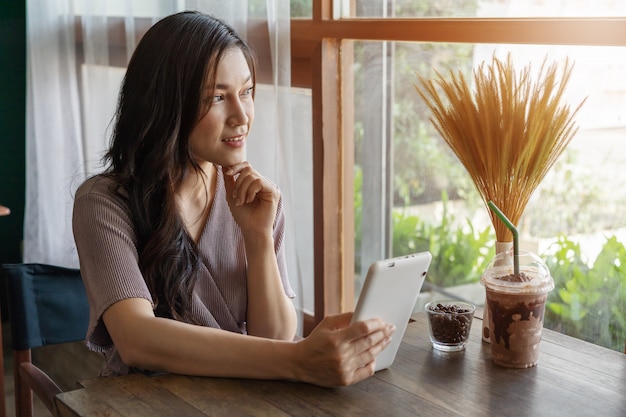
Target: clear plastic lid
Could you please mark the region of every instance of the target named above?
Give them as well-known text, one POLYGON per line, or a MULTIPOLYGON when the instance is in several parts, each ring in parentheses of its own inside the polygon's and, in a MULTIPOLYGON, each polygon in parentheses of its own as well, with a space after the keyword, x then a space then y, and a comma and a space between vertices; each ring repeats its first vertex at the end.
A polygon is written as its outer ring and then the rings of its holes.
POLYGON ((486 270, 481 278, 481 283, 487 288, 494 291, 504 293, 546 293, 550 291, 554 288, 554 283, 549 270, 543 260, 534 253, 526 251, 519 251, 519 266, 521 278, 514 275, 514 252, 511 248, 510 250, 498 253, 490 262, 486 270))

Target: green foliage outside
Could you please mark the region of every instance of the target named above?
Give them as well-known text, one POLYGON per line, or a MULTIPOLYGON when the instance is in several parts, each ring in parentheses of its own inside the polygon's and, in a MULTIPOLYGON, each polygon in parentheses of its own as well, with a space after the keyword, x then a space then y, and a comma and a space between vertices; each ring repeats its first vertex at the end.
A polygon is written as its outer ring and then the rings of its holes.
MULTIPOLYGON (((312 18, 312 0, 290 0, 290 16, 293 18, 312 18)), ((267 16, 267 4, 266 0, 248 0, 248 17, 252 17, 263 18, 267 16)))
POLYGON ((445 190, 442 195, 443 215, 439 224, 433 224, 422 221, 416 216, 407 214, 402 211, 395 211, 393 215, 393 256, 399 256, 426 250, 430 251, 433 257, 427 278, 429 282, 440 287, 453 286, 477 282, 494 254, 493 242, 496 238, 490 226, 481 231, 477 231, 468 219, 462 228, 455 226, 455 218, 448 211, 448 200, 445 190))
POLYGON ((581 254, 580 246, 562 235, 553 246, 554 254, 549 256, 546 261, 555 281, 555 289, 550 293, 545 318, 545 327, 618 351, 623 351, 626 335, 626 248, 613 236, 607 238, 599 254, 590 267, 581 254))
MULTIPOLYGON (((626 338, 626 248, 614 236, 608 237, 601 251, 591 266, 583 256, 579 245, 562 235, 543 255, 555 281, 555 289, 550 293, 545 316, 545 327, 618 351, 623 351, 626 338)), ((477 231, 469 220, 458 222, 448 210, 448 197, 444 190, 441 197, 443 208, 442 218, 438 224, 429 223, 403 209, 396 209, 393 213, 393 257, 426 250, 430 251, 434 257, 426 280, 439 287, 446 287, 479 282, 482 273, 494 254, 495 235, 491 227, 477 231)), ((355 242, 358 255, 361 242, 361 174, 358 168, 355 173, 355 242)), ((355 270, 360 271, 359 260, 357 256, 355 270)))
POLYGON ((312 0, 290 0, 290 13, 292 18, 308 18, 312 17, 312 0))
MULTIPOLYGON (((441 190, 441 198, 443 211, 440 223, 434 224, 425 221, 403 209, 394 209, 392 216, 393 232, 393 251, 392 256, 400 256, 426 250, 430 251, 433 257, 427 278, 429 282, 440 287, 445 287, 478 282, 483 271, 494 254, 495 235, 491 227, 487 227, 483 230, 476 230, 468 219, 460 228, 455 218, 448 210, 448 196, 446 190, 441 190)), ((358 255, 361 246, 362 202, 362 195, 361 191, 362 177, 361 169, 357 168, 355 174, 354 208, 355 218, 355 245, 358 255)), ((360 259, 357 255, 355 262, 355 271, 361 271, 360 259)))

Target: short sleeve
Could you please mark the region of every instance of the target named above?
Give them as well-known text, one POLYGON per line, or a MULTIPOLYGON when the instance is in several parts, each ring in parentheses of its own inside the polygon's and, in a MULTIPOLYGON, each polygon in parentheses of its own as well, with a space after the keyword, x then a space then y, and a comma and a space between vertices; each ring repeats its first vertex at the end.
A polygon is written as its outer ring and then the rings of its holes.
POLYGON ((150 293, 139 269, 136 242, 136 235, 126 208, 122 199, 111 191, 112 181, 104 177, 94 177, 83 184, 77 191, 74 203, 73 216, 73 231, 80 261, 80 268, 90 305, 90 318, 86 341, 91 349, 104 352, 112 347, 112 341, 101 317, 109 306, 117 302, 129 298, 143 298, 153 302, 150 293))

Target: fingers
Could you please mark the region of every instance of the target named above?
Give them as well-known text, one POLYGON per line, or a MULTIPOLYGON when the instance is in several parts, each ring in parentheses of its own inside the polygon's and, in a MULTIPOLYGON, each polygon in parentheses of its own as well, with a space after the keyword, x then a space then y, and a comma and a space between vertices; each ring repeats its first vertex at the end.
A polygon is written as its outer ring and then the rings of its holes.
POLYGON ((369 363, 374 360, 377 355, 389 345, 392 335, 396 329, 393 325, 385 324, 381 327, 376 327, 374 331, 368 333, 352 342, 353 344, 357 359, 359 360, 361 365, 369 363))
MULTIPOLYGON (((350 324, 353 312, 337 314, 326 316, 320 325, 321 327, 325 327, 331 330, 339 330, 340 337, 345 343, 352 344, 354 348, 354 353, 358 355, 363 351, 381 344, 392 336, 396 329, 393 324, 386 323, 382 320, 377 318, 360 321, 350 324)), ((383 349, 377 349, 376 354, 383 349)))
POLYGON ((307 338, 298 343, 297 363, 299 379, 325 386, 337 386, 353 384, 371 376, 375 370, 376 356, 389 345, 395 327, 386 323, 379 319, 360 321, 350 324, 353 314, 350 312, 326 316, 307 338))
POLYGON ((356 347, 357 352, 362 352, 354 357, 358 363, 358 367, 367 367, 371 366, 374 367, 376 358, 391 342, 392 338, 386 331, 382 330, 371 334, 355 342, 360 344, 360 346, 356 347))
POLYGON ((249 175, 241 176, 236 180, 233 196, 237 205, 240 205, 253 202, 257 194, 263 190, 263 184, 260 178, 249 175))
POLYGON ((349 355, 346 362, 342 365, 343 371, 342 377, 338 385, 348 385, 353 384, 369 377, 375 373, 376 361, 377 356, 391 343, 391 338, 387 333, 387 326, 383 328, 356 340, 350 344, 349 355))
POLYGON ((230 196, 233 200, 236 206, 240 206, 244 204, 252 203, 259 194, 266 191, 274 195, 274 187, 270 184, 256 171, 252 167, 248 162, 243 162, 227 168, 224 174, 234 179, 232 190, 229 190, 230 196))
POLYGON ((356 322, 349 326, 346 330, 347 336, 354 340, 356 340, 364 337, 368 337, 379 332, 386 337, 391 336, 395 330, 395 326, 391 324, 387 323, 380 319, 375 318, 356 322))

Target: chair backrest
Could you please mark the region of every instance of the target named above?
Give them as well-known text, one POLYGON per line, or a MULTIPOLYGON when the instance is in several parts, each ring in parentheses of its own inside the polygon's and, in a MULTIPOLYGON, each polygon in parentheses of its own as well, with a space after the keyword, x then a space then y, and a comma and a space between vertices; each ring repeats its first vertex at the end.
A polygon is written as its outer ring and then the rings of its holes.
POLYGON ((11 329, 11 343, 14 353, 14 372, 16 411, 16 416, 32 416, 32 390, 37 393, 49 410, 54 413, 54 393, 61 390, 45 373, 31 364, 31 349, 48 345, 80 341, 85 338, 89 317, 89 305, 79 270, 41 264, 3 264, 9 305, 9 314, 11 329), (46 378, 47 386, 35 386, 41 377, 46 378))
POLYGON ((41 264, 3 264, 9 298, 9 309, 11 324, 12 345, 13 349, 20 350, 29 349, 52 344, 63 343, 84 340, 89 318, 89 307, 84 287, 79 270, 41 264))

